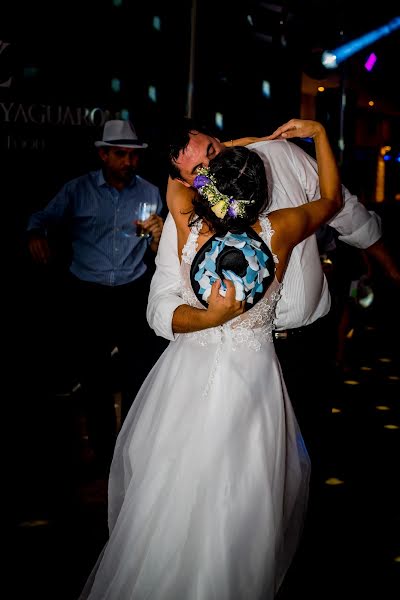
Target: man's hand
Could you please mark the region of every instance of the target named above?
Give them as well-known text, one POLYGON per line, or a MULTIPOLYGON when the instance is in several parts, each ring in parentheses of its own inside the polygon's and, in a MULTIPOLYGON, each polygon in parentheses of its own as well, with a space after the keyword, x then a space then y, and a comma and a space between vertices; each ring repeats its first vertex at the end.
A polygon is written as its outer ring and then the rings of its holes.
POLYGON ((31 236, 28 241, 28 245, 29 251, 35 263, 48 264, 51 256, 49 245, 47 239, 43 237, 31 236))
POLYGON ((156 214, 152 214, 147 220, 139 222, 145 230, 149 231, 152 237, 151 243, 150 244, 150 248, 155 252, 157 252, 160 239, 164 223, 162 218, 156 214))
POLYGON ((207 309, 192 307, 186 304, 179 305, 174 311, 172 321, 172 331, 175 333, 187 333, 194 332, 222 325, 237 316, 243 313, 246 303, 236 300, 234 284, 230 281, 224 280, 227 289, 224 297, 219 294, 221 283, 219 280, 213 284, 209 299, 209 304, 207 309))
POLYGON ((210 327, 221 325, 244 312, 245 305, 245 301, 237 301, 235 295, 235 287, 232 281, 224 280, 224 283, 226 287, 226 292, 225 296, 220 295, 221 281, 217 280, 212 286, 208 304, 207 315, 210 320, 210 327))

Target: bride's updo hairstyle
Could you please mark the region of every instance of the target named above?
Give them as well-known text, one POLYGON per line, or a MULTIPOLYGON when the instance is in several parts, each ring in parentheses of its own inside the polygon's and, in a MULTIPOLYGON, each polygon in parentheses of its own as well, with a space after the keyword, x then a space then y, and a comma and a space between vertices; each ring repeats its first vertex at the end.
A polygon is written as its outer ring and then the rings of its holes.
POLYGON ((197 216, 206 220, 217 235, 223 235, 229 231, 234 233, 243 231, 256 222, 260 214, 265 211, 268 206, 268 188, 264 165, 262 160, 257 153, 245 147, 233 147, 225 150, 210 161, 208 168, 199 169, 199 174, 196 178, 194 184, 198 191, 193 201, 194 211, 197 216))
POLYGON ((268 207, 268 189, 264 165, 261 158, 254 152, 244 147, 233 147, 222 152, 209 162, 209 167, 198 168, 193 184, 198 193, 193 203, 197 219, 203 218, 215 233, 199 249, 192 261, 190 275, 192 289, 201 303, 207 308, 213 283, 217 280, 221 280, 221 289, 226 290, 225 279, 230 280, 234 283, 236 300, 245 301, 244 310, 248 310, 262 299, 274 276, 274 261, 270 249, 262 238, 251 227, 268 207))

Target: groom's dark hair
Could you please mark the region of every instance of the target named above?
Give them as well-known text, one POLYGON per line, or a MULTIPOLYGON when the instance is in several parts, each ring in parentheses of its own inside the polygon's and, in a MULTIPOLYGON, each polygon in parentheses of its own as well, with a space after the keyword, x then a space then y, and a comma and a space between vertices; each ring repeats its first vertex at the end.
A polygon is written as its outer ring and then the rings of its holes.
POLYGON ((170 125, 167 133, 166 134, 166 150, 169 176, 173 179, 180 178, 181 176, 179 169, 176 164, 179 154, 188 146, 190 139, 190 134, 201 133, 212 137, 216 137, 216 132, 212 130, 203 123, 192 118, 188 117, 183 117, 170 125))

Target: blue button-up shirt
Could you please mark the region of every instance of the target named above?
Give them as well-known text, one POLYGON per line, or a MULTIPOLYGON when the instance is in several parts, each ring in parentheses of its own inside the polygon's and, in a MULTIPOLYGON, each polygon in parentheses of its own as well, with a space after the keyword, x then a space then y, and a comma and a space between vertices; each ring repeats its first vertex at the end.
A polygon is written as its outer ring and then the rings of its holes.
POLYGON ((135 224, 138 201, 146 201, 155 205, 157 214, 161 214, 163 205, 159 189, 154 185, 136 174, 130 184, 120 192, 108 184, 104 179, 103 172, 100 170, 91 172, 66 183, 63 187, 44 209, 33 214, 29 220, 27 230, 38 229, 45 235, 50 225, 65 224, 70 227, 72 242, 72 261, 69 269, 78 278, 87 281, 112 286, 129 283, 140 277, 147 270, 143 260, 150 238, 137 237, 135 224))

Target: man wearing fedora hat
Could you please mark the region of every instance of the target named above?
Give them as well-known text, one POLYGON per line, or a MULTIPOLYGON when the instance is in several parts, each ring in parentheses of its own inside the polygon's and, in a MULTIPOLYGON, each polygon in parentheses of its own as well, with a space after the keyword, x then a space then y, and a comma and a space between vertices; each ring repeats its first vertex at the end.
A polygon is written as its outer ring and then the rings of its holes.
POLYGON ((111 460, 117 431, 113 392, 122 391, 122 417, 124 417, 143 379, 158 356, 159 340, 147 325, 145 311, 153 258, 157 250, 163 226, 162 212, 163 203, 159 189, 137 173, 141 154, 148 144, 139 139, 131 122, 122 120, 110 120, 104 124, 102 139, 95 142, 102 168, 67 182, 45 208, 31 215, 27 228, 29 250, 34 261, 46 264, 51 260, 51 249, 47 235, 53 225, 66 225, 72 243, 68 279, 68 315, 71 319, 72 353, 78 356, 76 377, 81 385, 85 401, 88 438, 100 472, 106 475, 111 460), (146 215, 138 216, 138 206, 144 201, 153 209, 146 215), (118 349, 118 371, 111 360, 114 348, 118 349), (145 229, 146 235, 137 235, 138 222, 145 229), (116 371, 119 378, 117 385, 114 380, 116 371))
POLYGON ((131 122, 123 120, 110 120, 105 123, 103 131, 103 136, 102 140, 94 142, 96 147, 110 147, 143 148, 147 148, 148 144, 143 142, 138 139, 136 132, 131 122))

